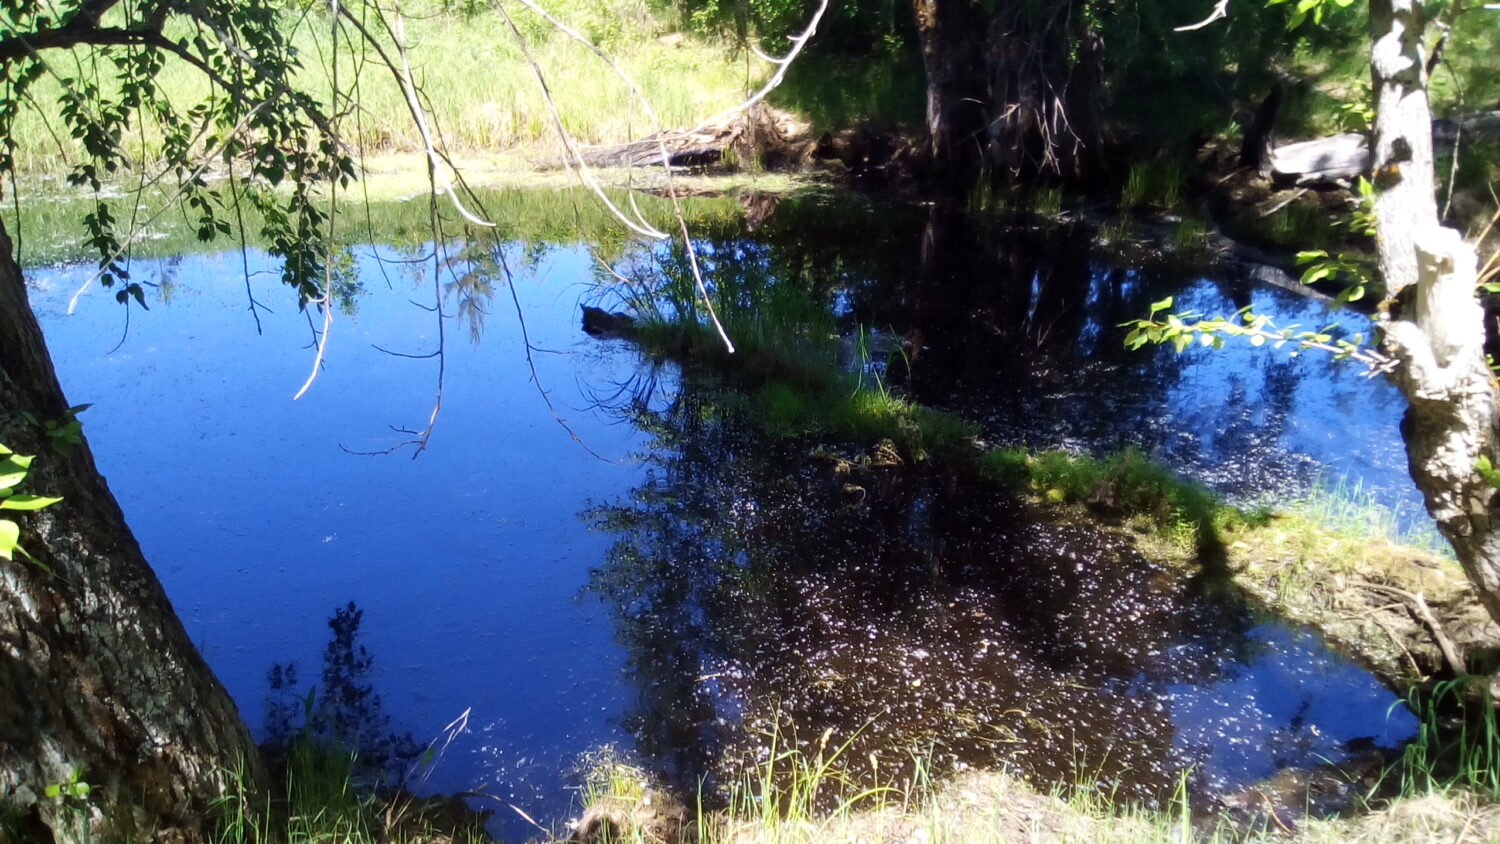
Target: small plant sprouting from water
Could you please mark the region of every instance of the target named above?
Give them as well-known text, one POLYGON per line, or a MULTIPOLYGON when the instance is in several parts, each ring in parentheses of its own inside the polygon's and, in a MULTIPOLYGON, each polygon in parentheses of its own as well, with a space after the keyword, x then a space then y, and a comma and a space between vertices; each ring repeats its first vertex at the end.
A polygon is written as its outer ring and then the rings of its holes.
POLYGON ((758 760, 746 770, 730 798, 734 813, 742 817, 755 818, 768 825, 787 820, 808 820, 825 813, 837 817, 857 810, 883 808, 884 800, 896 792, 894 787, 861 783, 844 768, 843 757, 864 728, 855 731, 837 745, 831 744, 835 733, 830 727, 807 749, 798 746, 795 731, 777 726, 764 734, 767 744, 758 760))
POLYGON ((1120 204, 1123 208, 1134 209, 1156 207, 1171 210, 1181 202, 1184 177, 1181 165, 1174 161, 1144 161, 1133 165, 1122 188, 1120 204))
POLYGON ((1304 498, 1288 509, 1322 529, 1353 537, 1384 539, 1400 545, 1425 551, 1436 556, 1453 559, 1452 549, 1447 540, 1438 533, 1430 518, 1421 509, 1409 515, 1399 507, 1393 508, 1382 505, 1373 491, 1366 489, 1361 482, 1342 478, 1332 483, 1320 478, 1304 498))

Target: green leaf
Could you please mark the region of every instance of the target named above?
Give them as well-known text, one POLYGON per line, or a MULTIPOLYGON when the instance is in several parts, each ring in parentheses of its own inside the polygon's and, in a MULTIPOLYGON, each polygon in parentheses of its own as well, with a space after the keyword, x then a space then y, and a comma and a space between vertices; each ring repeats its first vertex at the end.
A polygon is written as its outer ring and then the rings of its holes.
POLYGON ((29 469, 34 459, 34 455, 26 455, 13 454, 0 461, 0 470, 8 468, 13 468, 23 470, 29 469))
POLYGON ((20 531, 18 525, 11 520, 0 519, 0 559, 11 560, 19 542, 20 531))
POLYGON ((16 495, 0 500, 0 510, 31 511, 43 509, 64 500, 59 497, 51 497, 27 494, 25 495, 16 495))
POLYGON ((1152 303, 1150 307, 1150 312, 1154 314, 1160 311, 1168 309, 1173 306, 1174 300, 1174 296, 1169 296, 1164 299, 1157 302, 1152 303))

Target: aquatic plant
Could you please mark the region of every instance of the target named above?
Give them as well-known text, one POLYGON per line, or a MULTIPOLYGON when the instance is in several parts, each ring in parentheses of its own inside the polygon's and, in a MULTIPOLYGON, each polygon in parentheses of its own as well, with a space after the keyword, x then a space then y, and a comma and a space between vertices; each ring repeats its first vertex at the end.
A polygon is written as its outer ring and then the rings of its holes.
POLYGON ((1127 209, 1138 209, 1153 207, 1169 210, 1176 208, 1182 199, 1185 177, 1182 166, 1174 160, 1149 160, 1132 164, 1121 191, 1120 206, 1127 209))

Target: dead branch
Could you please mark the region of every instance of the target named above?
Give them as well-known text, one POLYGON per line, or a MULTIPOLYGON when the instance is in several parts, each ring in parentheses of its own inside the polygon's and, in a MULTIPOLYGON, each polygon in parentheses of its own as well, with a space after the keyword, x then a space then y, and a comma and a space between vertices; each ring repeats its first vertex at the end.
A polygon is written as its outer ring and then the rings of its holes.
POLYGON ((1426 627, 1440 651, 1449 670, 1457 677, 1466 673, 1466 664, 1453 641, 1447 634, 1441 623, 1432 612, 1423 595, 1394 587, 1362 581, 1357 581, 1355 585, 1373 591, 1401 598, 1407 605, 1408 610, 1426 627))

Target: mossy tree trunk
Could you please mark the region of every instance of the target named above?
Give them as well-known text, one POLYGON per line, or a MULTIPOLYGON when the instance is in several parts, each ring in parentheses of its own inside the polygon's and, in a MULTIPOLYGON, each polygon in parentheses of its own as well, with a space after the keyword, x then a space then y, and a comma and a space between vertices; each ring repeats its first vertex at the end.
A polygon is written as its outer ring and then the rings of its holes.
POLYGON ((196 841, 214 804, 236 776, 253 795, 263 783, 259 756, 236 707, 194 647, 147 562, 85 444, 59 455, 32 420, 61 419, 67 407, 7 237, 0 227, 0 442, 20 453, 36 455, 26 482, 28 491, 65 498, 43 511, 19 514, 21 544, 36 560, 0 560, 0 810, 23 841, 149 841, 175 834, 196 841), (89 787, 49 798, 47 788, 74 780, 89 787))
POLYGON ((1425 19, 1421 0, 1371 0, 1372 75, 1376 96, 1372 167, 1377 191, 1375 205, 1380 267, 1389 295, 1383 335, 1387 349, 1401 363, 1395 379, 1411 405, 1404 423, 1410 471, 1442 533, 1448 538, 1490 616, 1500 622, 1500 538, 1497 490, 1479 469, 1483 459, 1500 466, 1497 450, 1497 389, 1484 355, 1484 312, 1475 297, 1477 262, 1475 253, 1457 231, 1443 227, 1438 220, 1424 45, 1425 19))

